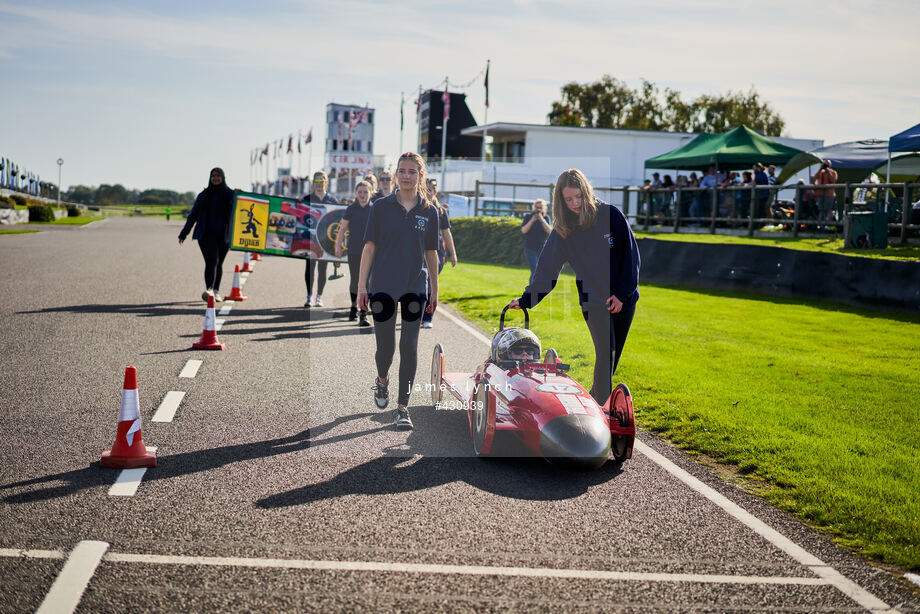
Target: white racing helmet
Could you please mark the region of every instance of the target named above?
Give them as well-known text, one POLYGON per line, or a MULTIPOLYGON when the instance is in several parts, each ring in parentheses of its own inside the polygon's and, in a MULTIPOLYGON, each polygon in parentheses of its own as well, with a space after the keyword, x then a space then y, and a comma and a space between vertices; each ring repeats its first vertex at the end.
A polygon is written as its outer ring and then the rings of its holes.
POLYGON ((499 363, 504 361, 517 360, 512 354, 526 353, 530 355, 529 361, 539 361, 541 354, 541 344, 539 339, 530 329, 514 327, 501 330, 493 337, 492 346, 492 358, 494 362, 499 363))

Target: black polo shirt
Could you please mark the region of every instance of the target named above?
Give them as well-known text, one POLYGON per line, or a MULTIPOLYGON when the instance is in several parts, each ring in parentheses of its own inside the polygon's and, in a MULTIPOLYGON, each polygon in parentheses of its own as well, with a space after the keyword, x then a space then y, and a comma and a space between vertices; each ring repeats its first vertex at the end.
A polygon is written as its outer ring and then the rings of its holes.
MULTIPOLYGON (((524 233, 525 241, 525 248, 540 252, 549 234, 545 230, 539 221, 535 221, 531 226, 527 233, 524 233)), ((530 212, 523 217, 521 226, 525 225, 536 215, 535 212, 530 212)), ((547 222, 552 227, 552 222, 548 216, 544 216, 547 222)))
MULTIPOLYGON (((439 216, 439 233, 443 233, 444 230, 448 230, 451 228, 448 215, 446 210, 442 210, 439 216)), ((437 249, 439 258, 442 262, 446 257, 446 245, 442 235, 440 236, 438 242, 438 247, 437 249)))
POLYGON ((431 205, 424 207, 420 196, 416 206, 408 212, 398 201, 395 193, 376 201, 371 208, 364 240, 375 243, 375 253, 368 286, 369 294, 383 293, 397 299, 408 293, 424 295, 427 290, 427 274, 424 257, 425 250, 436 251, 439 237, 439 224, 437 208, 431 205))
POLYGON ((319 198, 315 193, 311 193, 307 195, 302 198, 302 202, 317 204, 338 204, 338 201, 327 192, 323 197, 324 198, 319 198))
POLYGON ((370 202, 363 208, 356 200, 346 208, 343 219, 349 221, 348 230, 348 255, 354 257, 360 257, 363 249, 365 233, 370 212, 372 206, 370 202))

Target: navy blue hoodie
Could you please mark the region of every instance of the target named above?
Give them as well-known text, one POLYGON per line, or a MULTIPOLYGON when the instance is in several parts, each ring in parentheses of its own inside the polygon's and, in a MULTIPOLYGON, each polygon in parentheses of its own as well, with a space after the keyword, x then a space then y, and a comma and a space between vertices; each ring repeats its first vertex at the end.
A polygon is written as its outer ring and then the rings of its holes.
POLYGON ((586 230, 576 226, 567 238, 562 238, 555 229, 550 233, 542 250, 532 283, 526 288, 519 300, 521 307, 531 308, 540 302, 554 287, 564 264, 568 263, 575 272, 580 304, 583 309, 603 307, 610 295, 614 295, 623 303, 635 302, 639 297, 638 284, 640 257, 636 240, 626 219, 620 210, 598 199, 595 224, 586 230))

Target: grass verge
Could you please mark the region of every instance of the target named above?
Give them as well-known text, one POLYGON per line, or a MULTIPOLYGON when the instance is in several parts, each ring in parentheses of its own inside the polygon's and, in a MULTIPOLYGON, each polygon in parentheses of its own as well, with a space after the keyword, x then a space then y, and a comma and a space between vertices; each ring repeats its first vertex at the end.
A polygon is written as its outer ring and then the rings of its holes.
MULTIPOLYGON (((810 237, 753 237, 719 234, 699 233, 635 232, 637 237, 661 240, 699 243, 738 244, 772 246, 805 251, 832 253, 850 256, 905 260, 920 260, 920 244, 910 243, 905 245, 893 242, 885 249, 857 249, 845 248, 843 239, 830 236, 818 238, 810 237)), ((889 241, 898 241, 896 237, 889 237, 889 241)))
MULTIPOLYGON (((759 296, 642 285, 637 312, 616 378, 631 387, 640 426, 665 436, 691 454, 702 454, 730 467, 744 484, 777 506, 834 535, 837 541, 873 558, 911 570, 920 569, 920 385, 920 318, 851 308, 827 302, 796 300, 768 300, 759 296)), ((442 272, 441 298, 490 333, 497 329, 500 309, 523 290, 529 274, 526 269, 467 263, 442 272)), ((578 307, 573 275, 563 275, 554 292, 531 313, 531 326, 546 348, 555 347, 577 380, 590 386, 594 353, 578 307)))
POLYGON ((90 215, 80 214, 82 215, 72 217, 68 216, 62 217, 50 222, 29 222, 30 224, 43 225, 83 225, 104 219, 104 216, 98 215, 90 215))
POLYGON ((8 229, 4 229, 0 228, 0 234, 22 234, 29 233, 40 232, 39 230, 31 229, 16 228, 8 229))

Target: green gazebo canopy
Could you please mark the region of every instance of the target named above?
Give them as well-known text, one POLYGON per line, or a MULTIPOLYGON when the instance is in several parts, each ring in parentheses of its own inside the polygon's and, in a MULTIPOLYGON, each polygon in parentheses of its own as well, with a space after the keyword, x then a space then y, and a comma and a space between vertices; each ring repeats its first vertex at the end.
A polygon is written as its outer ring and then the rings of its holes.
POLYGON ((742 125, 730 132, 719 134, 702 133, 690 142, 675 150, 649 159, 645 161, 645 168, 682 170, 687 169, 703 170, 710 165, 715 165, 718 169, 731 170, 747 169, 757 162, 782 166, 792 158, 802 152, 798 149, 780 144, 742 125))

